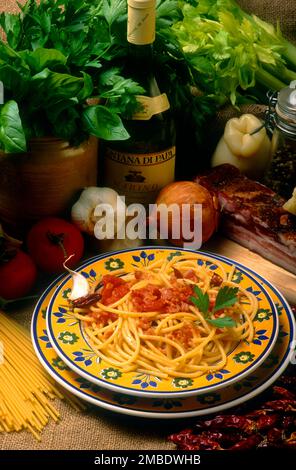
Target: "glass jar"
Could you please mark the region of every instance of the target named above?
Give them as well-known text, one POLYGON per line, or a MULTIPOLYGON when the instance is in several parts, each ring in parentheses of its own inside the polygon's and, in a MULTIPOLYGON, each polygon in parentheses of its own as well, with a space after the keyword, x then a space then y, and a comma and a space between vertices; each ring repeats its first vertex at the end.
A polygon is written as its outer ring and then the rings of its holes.
POLYGON ((296 185, 296 81, 292 81, 289 87, 283 89, 278 93, 277 97, 270 105, 274 105, 273 116, 274 129, 273 133, 271 149, 271 159, 264 181, 267 186, 286 199, 290 198, 296 185))

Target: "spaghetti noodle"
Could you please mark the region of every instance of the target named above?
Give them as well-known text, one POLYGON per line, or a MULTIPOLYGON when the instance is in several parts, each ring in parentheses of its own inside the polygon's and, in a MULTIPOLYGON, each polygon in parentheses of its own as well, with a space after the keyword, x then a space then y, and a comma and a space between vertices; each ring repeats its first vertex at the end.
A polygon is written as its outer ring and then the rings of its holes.
POLYGON ((41 432, 51 418, 57 422, 60 416, 58 411, 50 401, 55 398, 66 399, 75 409, 80 410, 85 408, 75 397, 68 396, 67 392, 62 394, 57 387, 53 379, 49 377, 40 364, 34 352, 28 332, 16 322, 1 312, 0 313, 0 344, 1 348, 0 355, 0 432, 7 432, 20 431, 25 429, 29 431, 39 440, 41 432))
POLYGON ((254 295, 231 282, 233 272, 228 276, 221 264, 217 262, 220 274, 216 274, 205 265, 199 266, 194 255, 187 254, 176 257, 169 261, 158 260, 146 267, 128 273, 121 271, 117 276, 107 275, 103 277, 100 300, 88 308, 74 308, 74 314, 82 323, 91 345, 96 353, 109 364, 121 368, 124 372, 137 371, 156 375, 162 378, 173 377, 195 378, 208 372, 218 370, 224 367, 227 361, 227 354, 233 350, 240 340, 251 341, 254 335, 253 320, 258 308, 257 300, 254 295), (198 286, 201 291, 208 296, 211 318, 219 319, 231 316, 233 327, 218 327, 211 323, 191 299, 194 294, 194 286, 198 286), (225 286, 234 287, 237 295, 233 305, 217 311, 211 311, 220 289, 225 286))

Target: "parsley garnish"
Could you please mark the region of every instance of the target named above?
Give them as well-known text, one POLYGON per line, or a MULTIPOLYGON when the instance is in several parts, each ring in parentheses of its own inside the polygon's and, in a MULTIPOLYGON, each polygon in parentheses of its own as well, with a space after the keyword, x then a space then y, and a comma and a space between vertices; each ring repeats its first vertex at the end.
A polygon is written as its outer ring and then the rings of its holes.
POLYGON ((224 328, 222 327, 230 328, 236 326, 236 322, 231 317, 227 316, 219 318, 212 318, 210 314, 218 311, 232 306, 236 303, 238 299, 237 295, 238 291, 238 288, 236 288, 225 286, 220 289, 216 298, 215 304, 211 313, 209 310, 209 298, 208 293, 203 293, 199 286, 194 286, 194 290, 195 296, 191 296, 190 299, 195 306, 202 312, 206 321, 215 326, 219 328, 224 328))

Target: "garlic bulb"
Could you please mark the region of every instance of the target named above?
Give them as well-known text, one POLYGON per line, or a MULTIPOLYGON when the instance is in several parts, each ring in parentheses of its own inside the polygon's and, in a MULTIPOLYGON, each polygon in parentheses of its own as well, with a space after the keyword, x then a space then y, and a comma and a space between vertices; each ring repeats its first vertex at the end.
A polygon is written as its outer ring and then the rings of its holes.
POLYGON ((71 255, 71 256, 67 258, 63 264, 65 270, 69 272, 70 275, 71 273, 72 279, 72 288, 71 293, 69 297, 70 300, 75 300, 79 298, 87 296, 90 292, 90 287, 88 282, 86 278, 81 274, 68 268, 66 264, 68 260, 72 258, 75 255, 71 255))
POLYGON ((110 188, 102 187, 91 187, 84 189, 78 201, 73 205, 71 214, 73 222, 77 225, 80 230, 93 236, 96 223, 100 220, 101 216, 95 216, 95 209, 102 204, 107 204, 112 206, 114 214, 114 227, 115 235, 121 228, 125 221, 126 206, 122 199, 119 196, 117 192, 110 188), (119 221, 119 225, 116 223, 119 221))
POLYGON ((125 230, 127 221, 126 214, 126 206, 124 202, 117 192, 110 188, 102 187, 89 187, 83 191, 78 201, 72 206, 72 220, 78 227, 82 231, 94 236, 98 239, 96 243, 97 248, 102 252, 131 248, 140 246, 143 242, 138 238, 134 240, 127 237, 125 230), (110 237, 106 236, 101 240, 97 235, 97 227, 102 221, 103 225, 109 216, 110 223, 106 224, 112 233, 110 237), (122 239, 116 237, 122 229, 126 237, 122 239), (104 209, 106 203, 112 214, 108 214, 104 209))

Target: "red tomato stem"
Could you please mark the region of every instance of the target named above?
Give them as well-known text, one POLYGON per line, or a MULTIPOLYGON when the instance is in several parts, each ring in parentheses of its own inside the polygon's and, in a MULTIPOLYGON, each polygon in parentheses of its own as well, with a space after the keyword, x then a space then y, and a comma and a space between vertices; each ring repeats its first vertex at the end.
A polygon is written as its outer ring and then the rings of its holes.
POLYGON ((58 245, 61 249, 63 253, 65 259, 69 258, 68 257, 68 255, 63 242, 64 242, 64 233, 56 234, 52 232, 48 231, 47 233, 47 237, 51 243, 55 244, 53 245, 58 245))

